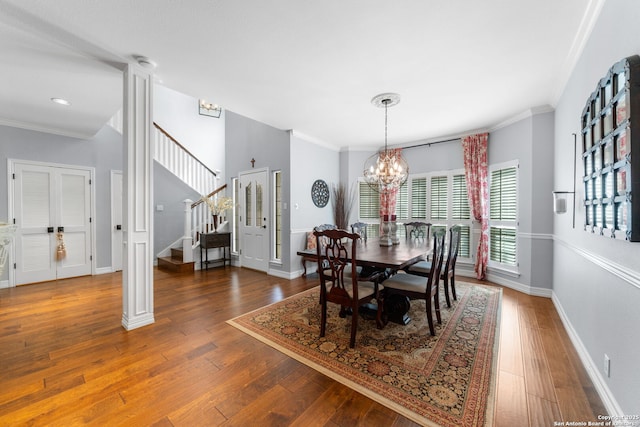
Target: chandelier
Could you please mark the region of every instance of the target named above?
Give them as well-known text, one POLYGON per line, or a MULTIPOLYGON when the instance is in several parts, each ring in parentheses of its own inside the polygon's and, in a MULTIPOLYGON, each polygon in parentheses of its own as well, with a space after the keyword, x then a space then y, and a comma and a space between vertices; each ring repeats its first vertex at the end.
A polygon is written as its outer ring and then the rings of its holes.
POLYGON ((368 158, 364 165, 364 178, 368 185, 376 191, 383 192, 397 189, 407 181, 409 170, 409 166, 402 156, 400 149, 388 149, 387 133, 388 129, 388 108, 397 105, 400 100, 400 95, 393 93, 383 93, 372 98, 371 102, 375 107, 385 108, 385 130, 384 149, 368 158))

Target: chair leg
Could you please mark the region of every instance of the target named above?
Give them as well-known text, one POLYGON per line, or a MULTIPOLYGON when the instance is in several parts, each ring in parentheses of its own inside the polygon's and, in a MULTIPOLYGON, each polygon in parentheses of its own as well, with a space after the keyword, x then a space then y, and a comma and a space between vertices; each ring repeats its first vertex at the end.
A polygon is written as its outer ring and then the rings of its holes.
POLYGON ((427 298, 426 301, 426 311, 429 328, 430 332, 432 336, 435 336, 435 331, 433 321, 431 303, 431 298, 427 298))
POLYGON ((449 283, 448 276, 446 273, 444 276, 444 287, 445 297, 448 309, 449 308, 452 307, 451 306, 449 294, 449 283))
POLYGON ((384 298, 381 292, 379 292, 377 297, 376 300, 377 306, 376 325, 378 329, 383 329, 385 324, 383 320, 384 302, 384 298))
POLYGON ((438 324, 442 324, 441 317, 439 299, 439 294, 437 291, 434 296, 433 295, 435 309, 437 321, 438 321, 438 324))
POLYGON ((453 299, 457 301, 457 299, 455 287, 455 273, 453 272, 452 271, 449 281, 451 287, 453 299))

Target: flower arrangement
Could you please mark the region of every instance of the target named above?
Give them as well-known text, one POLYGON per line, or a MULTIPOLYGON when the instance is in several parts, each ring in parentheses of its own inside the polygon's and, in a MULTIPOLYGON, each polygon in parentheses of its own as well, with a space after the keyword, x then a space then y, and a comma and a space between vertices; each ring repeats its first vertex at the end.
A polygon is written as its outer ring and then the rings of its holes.
POLYGON ((201 200, 203 200, 207 204, 212 215, 221 215, 224 211, 233 207, 233 202, 232 198, 228 197, 219 197, 216 199, 211 198, 206 196, 202 196, 201 200))

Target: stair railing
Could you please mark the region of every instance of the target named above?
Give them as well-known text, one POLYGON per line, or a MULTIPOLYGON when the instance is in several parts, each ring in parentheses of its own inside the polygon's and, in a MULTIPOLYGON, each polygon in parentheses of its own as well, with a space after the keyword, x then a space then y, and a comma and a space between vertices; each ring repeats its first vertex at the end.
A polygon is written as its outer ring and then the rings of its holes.
MULTIPOLYGON (((189 262, 193 261, 193 250, 199 246, 200 234, 207 233, 215 231, 213 223, 213 218, 206 203, 201 199, 195 202, 187 198, 183 202, 185 206, 184 211, 184 232, 182 240, 183 256, 183 262, 189 262)), ((214 197, 228 186, 224 184, 207 195, 207 197, 214 197)), ((220 218, 221 222, 224 219, 220 218)))
POLYGON ((192 188, 200 194, 206 194, 217 185, 217 174, 209 168, 197 158, 186 148, 155 122, 154 123, 155 131, 154 159, 192 188))

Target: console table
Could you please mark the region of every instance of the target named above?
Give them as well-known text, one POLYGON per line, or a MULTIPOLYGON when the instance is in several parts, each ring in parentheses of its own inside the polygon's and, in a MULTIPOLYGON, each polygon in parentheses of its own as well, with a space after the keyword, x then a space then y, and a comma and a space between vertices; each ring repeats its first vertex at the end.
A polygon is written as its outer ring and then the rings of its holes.
POLYGON ((200 258, 201 266, 206 264, 206 269, 208 269, 210 263, 223 261, 223 266, 226 266, 226 262, 228 259, 231 265, 231 252, 230 248, 231 244, 231 232, 214 232, 212 233, 204 233, 200 234, 200 258), (223 248, 223 257, 218 259, 212 260, 208 260, 208 249, 212 249, 215 248, 223 248), (204 250, 205 260, 202 259, 204 250), (229 253, 227 257, 227 248, 229 248, 229 253))

